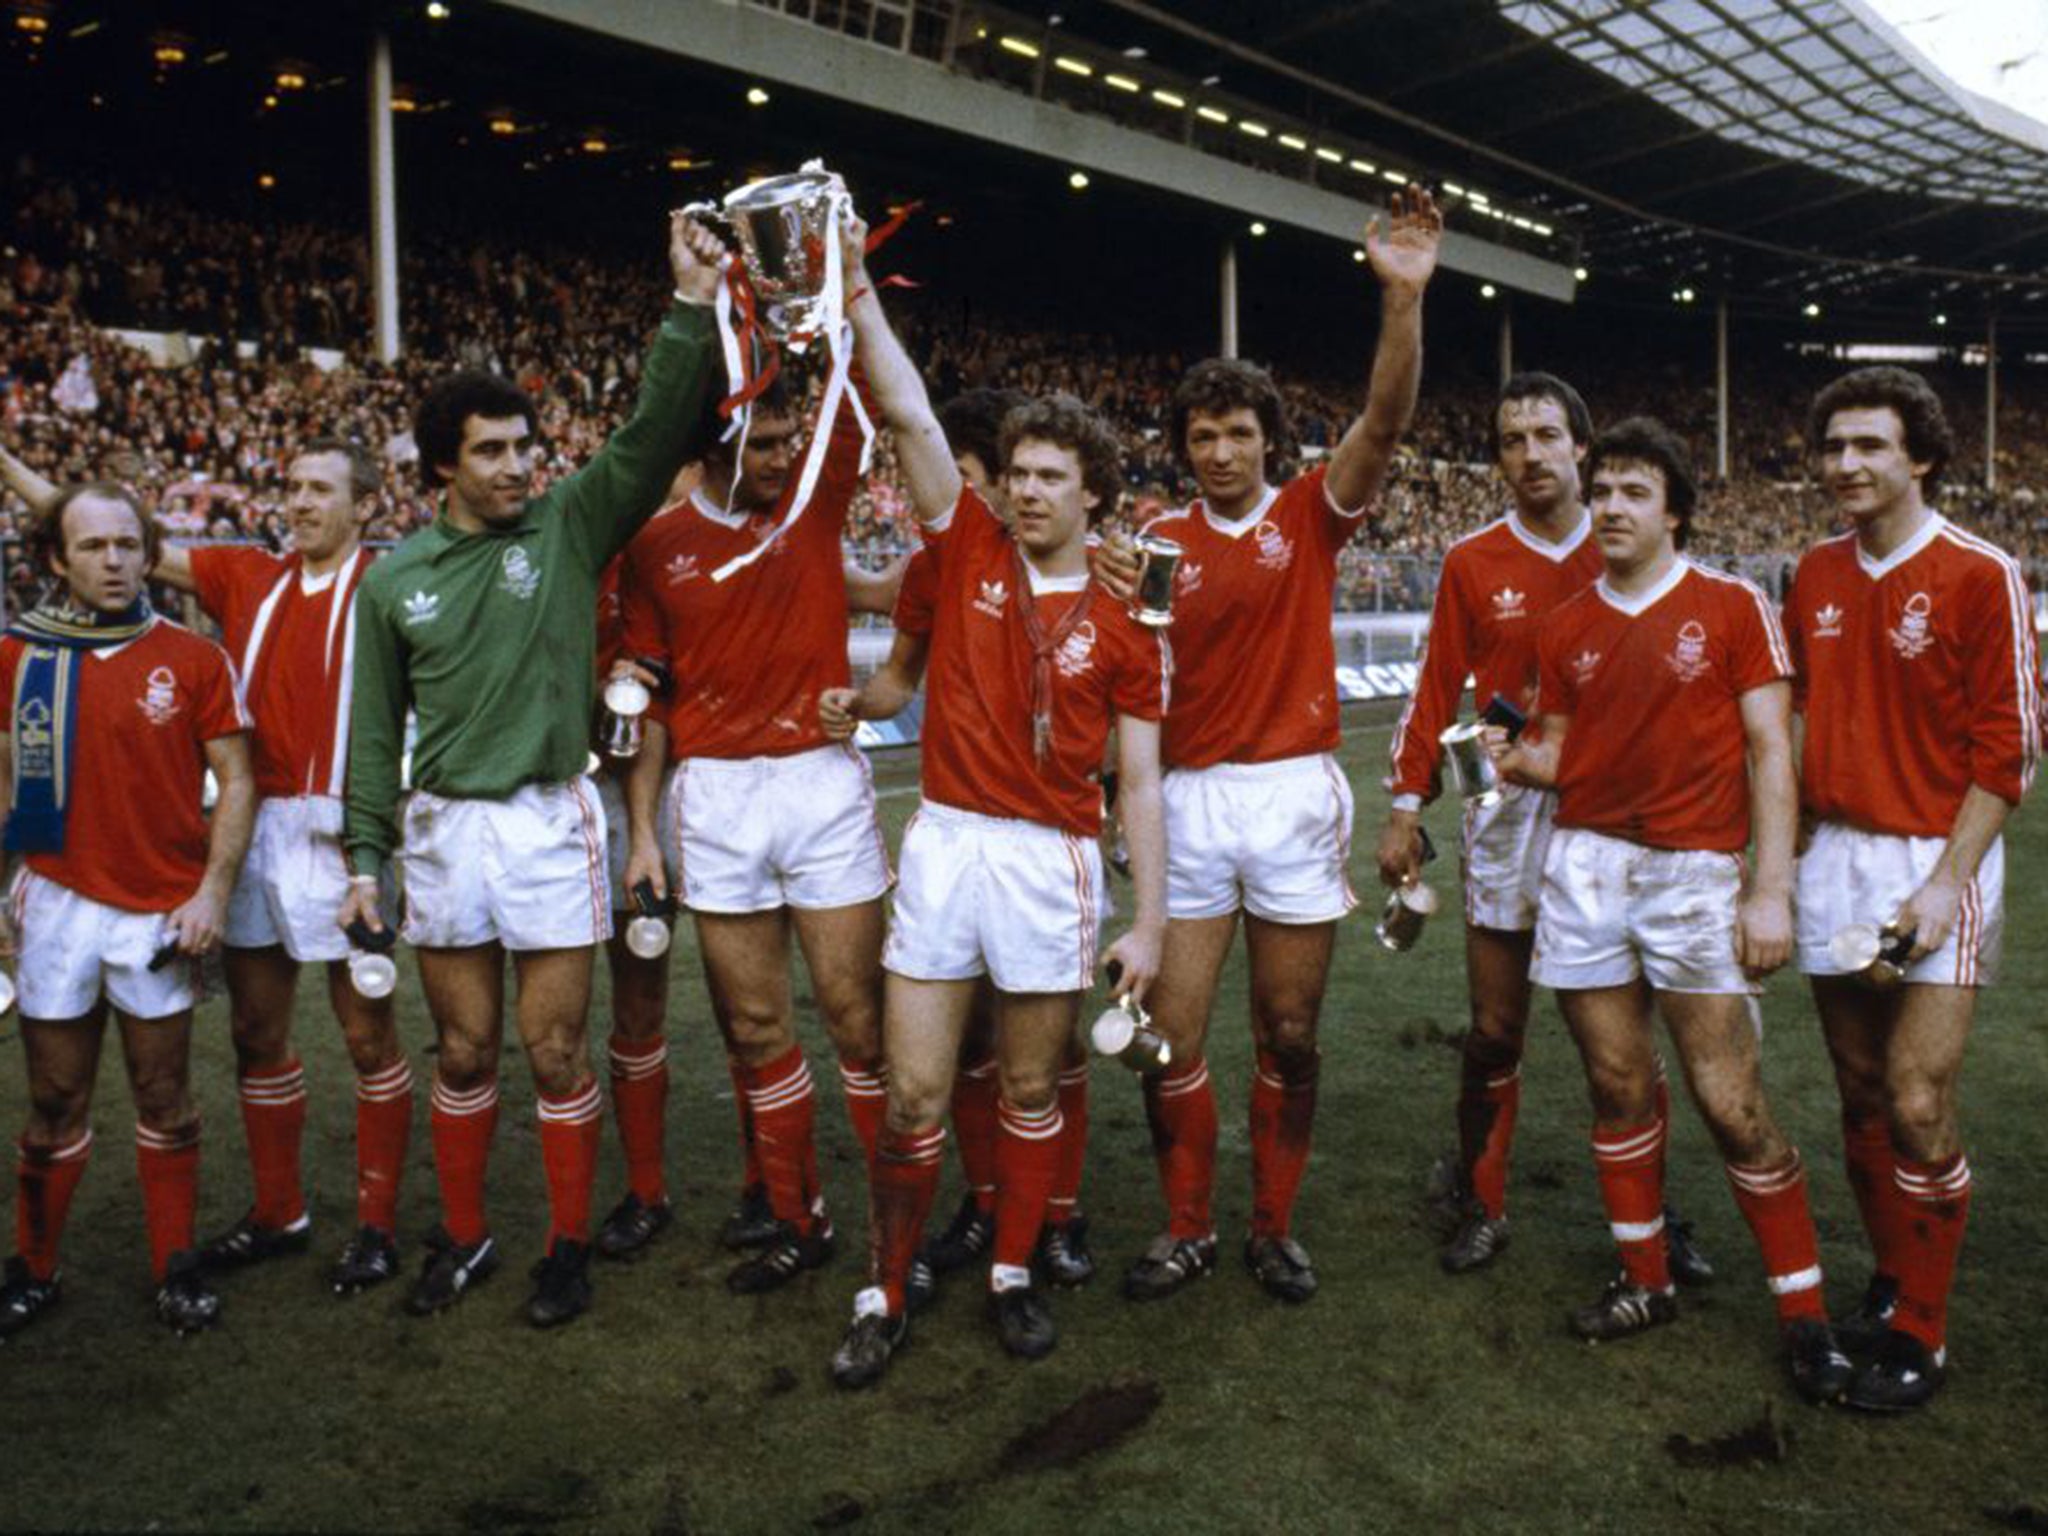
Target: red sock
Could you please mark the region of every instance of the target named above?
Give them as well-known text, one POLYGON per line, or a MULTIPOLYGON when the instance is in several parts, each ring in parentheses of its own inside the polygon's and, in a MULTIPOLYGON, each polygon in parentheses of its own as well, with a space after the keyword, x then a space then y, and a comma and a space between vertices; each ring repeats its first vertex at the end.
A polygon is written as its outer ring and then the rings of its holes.
POLYGON ((1887 1116, 1880 1114, 1857 1120, 1845 1112, 1842 1120, 1847 1177, 1872 1248, 1875 1270, 1894 1279, 1898 1276, 1903 1242, 1903 1207, 1896 1178, 1896 1163, 1887 1116))
POLYGON ((1898 1280, 1901 1287, 1892 1326, 1917 1338, 1931 1350, 1940 1351, 1945 1345, 1946 1309, 1966 1225, 1970 1201, 1971 1177, 1967 1159, 1960 1153, 1932 1163, 1898 1156, 1896 1178, 1901 1214, 1898 1280))
POLYGON ((764 1187, 765 1179, 759 1159, 753 1118, 748 1099, 749 1071, 736 1056, 729 1053, 726 1058, 730 1078, 733 1086, 739 1136, 743 1158, 742 1188, 746 1191, 764 1187))
POLYGON ((840 1060, 839 1069, 849 1119, 868 1166, 872 1167, 887 1107, 887 1069, 885 1064, 878 1058, 866 1064, 840 1060))
POLYGON ((648 1206, 659 1205, 667 1199, 665 1176, 665 1115, 670 1086, 667 1044, 660 1035, 638 1041, 615 1032, 610 1036, 609 1055, 613 1108, 626 1165, 629 1190, 648 1206))
POLYGON ((1468 1175, 1470 1192, 1484 1207, 1488 1216, 1497 1220, 1504 1216, 1509 1163, 1520 1098, 1520 1063, 1500 1069, 1461 1075, 1456 1114, 1462 1163, 1468 1175))
POLYGON ((1251 1231, 1257 1237, 1286 1237, 1290 1230, 1292 1210, 1309 1155, 1319 1076, 1319 1053, 1311 1052, 1304 1060, 1284 1065, 1278 1055, 1258 1050, 1250 1108, 1250 1132, 1254 1195, 1251 1231))
POLYGON ((139 1123, 136 1127, 137 1164, 150 1247, 153 1277, 161 1283, 172 1255, 194 1247, 200 1149, 200 1127, 196 1121, 189 1126, 169 1133, 155 1131, 139 1123))
POLYGON ((1180 1062, 1159 1076, 1145 1078, 1143 1087, 1146 1111, 1163 1190, 1169 1209, 1169 1233, 1177 1238, 1206 1238, 1213 1234, 1211 1204, 1218 1131, 1216 1104, 1205 1059, 1198 1057, 1191 1062, 1180 1062))
POLYGON ((807 1231, 821 1218, 815 1148, 815 1098, 812 1077, 801 1047, 795 1046, 764 1066, 749 1069, 748 1101, 760 1164, 770 1203, 776 1219, 807 1231))
POLYGON ((962 1067, 956 1077, 950 1105, 962 1168, 968 1189, 983 1212, 994 1211, 997 1179, 995 1168, 997 1130, 998 1074, 993 1056, 962 1067))
POLYGON ((240 1099, 254 1186, 253 1219, 260 1227, 284 1229, 305 1214, 301 1175, 301 1152, 308 1105, 302 1065, 296 1057, 270 1072, 242 1074, 239 1079, 240 1099))
POLYGON ((430 1129, 443 1213, 443 1226, 454 1242, 466 1246, 479 1242, 489 1232, 485 1211, 485 1187, 490 1148, 498 1118, 499 1096, 495 1078, 469 1090, 452 1090, 437 1075, 430 1092, 430 1129))
POLYGON ((584 1088, 559 1098, 540 1092, 537 1103, 541 1149, 549 1192, 550 1214, 549 1248, 560 1238, 583 1244, 589 1242, 590 1211, 601 1139, 603 1100, 598 1082, 593 1078, 584 1088))
POLYGON ((1666 1123, 1661 1117, 1644 1124, 1624 1125, 1596 1121, 1591 1140, 1602 1201, 1629 1282, 1655 1291, 1669 1291, 1671 1284, 1664 1233, 1662 1173, 1666 1123))
POLYGON ((93 1138, 90 1127, 65 1144, 54 1147, 33 1147, 24 1142, 19 1144, 16 1246, 32 1277, 45 1281, 57 1273, 59 1246, 71 1200, 88 1164, 93 1138))
POLYGON ((1046 1221, 1064 1224, 1076 1215, 1087 1150, 1090 1064, 1084 1059, 1081 1063, 1063 1068, 1058 1081, 1058 1105, 1064 1128, 1061 1136, 1058 1172, 1047 1204, 1046 1221))
POLYGON ((1039 1109, 1025 1109, 1002 1098, 998 1106, 996 1231, 991 1255, 992 1265, 1028 1267, 1046 1214, 1047 1203, 1061 1166, 1063 1121, 1057 1100, 1039 1109))
POLYGON ((359 1224, 374 1227, 387 1234, 395 1234, 397 1199, 410 1137, 414 1104, 414 1076, 408 1060, 403 1057, 388 1067, 356 1078, 357 1216, 359 1224))
POLYGON ((901 1316, 905 1308, 904 1284, 924 1231, 939 1184, 945 1134, 943 1126, 909 1134, 885 1127, 878 1141, 871 1191, 870 1240, 870 1281, 885 1292, 890 1315, 901 1316))
POLYGON ((1738 1204, 1757 1241, 1781 1324, 1805 1317, 1826 1318, 1821 1286, 1823 1277, 1802 1162, 1796 1150, 1774 1169, 1727 1165, 1726 1173, 1738 1204))

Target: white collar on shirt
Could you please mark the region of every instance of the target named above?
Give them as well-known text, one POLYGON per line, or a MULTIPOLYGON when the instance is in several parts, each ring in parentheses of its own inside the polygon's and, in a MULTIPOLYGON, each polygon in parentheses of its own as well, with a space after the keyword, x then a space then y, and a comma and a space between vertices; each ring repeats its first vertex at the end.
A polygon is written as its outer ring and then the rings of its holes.
POLYGON ((1640 616, 1676 588, 1690 571, 1692 565, 1682 556, 1678 556, 1667 572, 1654 586, 1634 594, 1621 594, 1611 586, 1605 574, 1596 580, 1595 588, 1599 596, 1611 606, 1631 617, 1640 616))

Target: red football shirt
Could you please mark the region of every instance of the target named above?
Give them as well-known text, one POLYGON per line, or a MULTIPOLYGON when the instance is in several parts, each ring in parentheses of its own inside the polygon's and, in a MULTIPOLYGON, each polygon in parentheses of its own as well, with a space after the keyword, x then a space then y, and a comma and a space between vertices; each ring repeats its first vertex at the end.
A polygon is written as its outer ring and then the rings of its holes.
POLYGON ((1738 701, 1743 694, 1791 675, 1791 658, 1774 612, 1761 592, 1748 582, 1680 560, 1654 589, 1627 598, 1613 592, 1603 578, 1560 606, 1538 630, 1539 709, 1571 719, 1558 768, 1557 826, 1584 828, 1652 847, 1740 852, 1750 840, 1747 740, 1738 701))
POLYGON ((1362 523, 1364 512, 1348 516, 1330 504, 1319 467, 1270 492, 1260 505, 1235 523, 1223 521, 1201 501, 1153 520, 1144 530, 1179 543, 1184 553, 1177 573, 1172 625, 1173 699, 1163 732, 1163 756, 1168 767, 1199 768, 1221 763, 1270 761, 1335 750, 1340 743, 1332 619, 1338 552, 1362 523))
POLYGON ((937 573, 932 651, 922 736, 922 787, 925 798, 959 809, 1053 826, 1086 838, 1099 835, 1103 816, 1099 772, 1109 732, 1118 713, 1145 720, 1160 720, 1169 700, 1168 659, 1160 639, 1084 576, 1049 584, 1034 579, 1004 524, 969 487, 941 527, 926 530, 937 573), (1028 599, 1044 632, 1051 634, 1085 595, 1090 607, 1054 653, 1050 744, 1044 763, 1034 758, 1032 720, 1033 653, 1021 607, 1028 599))
POLYGON ((913 552, 905 569, 892 616, 894 630, 913 637, 929 637, 933 627, 938 581, 937 566, 931 553, 923 546, 913 552))
MULTIPOLYGON (((251 730, 227 656, 220 647, 161 617, 140 636, 118 648, 86 653, 80 670, 65 846, 60 852, 27 854, 29 869, 103 905, 139 912, 168 912, 192 897, 205 871, 209 835, 202 807, 206 741, 251 730)), ((0 639, 0 699, 11 700, 24 643, 10 635, 0 639)))
POLYGON ((788 755, 827 744, 816 713, 821 691, 848 685, 847 607, 841 536, 860 472, 861 436, 849 401, 841 411, 806 515, 760 558, 720 583, 711 574, 768 537, 783 514, 783 504, 764 516, 725 512, 699 492, 649 523, 626 548, 621 583, 627 653, 666 657, 675 675, 674 692, 664 708, 671 760, 692 757, 734 758, 788 755))
POLYGON ((1974 784, 2016 805, 2033 777, 2040 747, 2041 707, 2035 632, 2024 576, 2011 556, 1934 515, 1920 531, 1881 562, 1864 554, 1852 532, 1822 543, 1802 558, 1786 603, 1785 623, 1799 674, 1795 702, 1805 716, 1801 800, 1812 815, 1894 835, 1947 837, 1968 787, 1974 784))
POLYGON ((1530 533, 1513 512, 1453 544, 1444 559, 1416 688, 1395 730, 1390 751, 1392 767, 1386 786, 1391 793, 1433 797, 1441 754, 1440 733, 1455 722, 1469 677, 1476 707, 1499 694, 1533 717, 1538 677, 1536 638, 1540 623, 1566 599, 1587 588, 1600 574, 1603 562, 1586 517, 1562 543, 1548 544, 1530 533))
POLYGON ((352 690, 354 591, 373 556, 361 549, 327 577, 307 577, 298 554, 280 557, 253 548, 207 547, 190 550, 191 569, 200 606, 222 627, 222 643, 236 663, 256 730, 251 749, 259 797, 343 794, 352 690))

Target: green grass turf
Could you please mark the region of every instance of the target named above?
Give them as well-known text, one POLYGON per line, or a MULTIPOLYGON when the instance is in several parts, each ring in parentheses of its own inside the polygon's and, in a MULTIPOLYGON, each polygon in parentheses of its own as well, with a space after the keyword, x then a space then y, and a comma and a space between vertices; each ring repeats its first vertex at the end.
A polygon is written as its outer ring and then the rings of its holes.
MULTIPOLYGON (((1450 1141, 1454 1049, 1465 1011, 1457 924, 1439 918, 1410 956, 1382 954, 1369 933, 1387 715, 1383 707, 1351 720, 1346 755, 1360 802, 1353 877, 1369 905, 1345 924, 1324 1021, 1323 1102, 1296 1230, 1318 1258, 1323 1295, 1299 1310, 1266 1300, 1235 1262, 1248 1203, 1242 967, 1233 960, 1212 1048, 1224 1121, 1218 1206, 1226 1260, 1216 1279, 1164 1305, 1125 1304, 1116 1280, 1160 1220, 1136 1085, 1114 1064, 1097 1065, 1087 1190, 1103 1272, 1090 1290, 1057 1300, 1061 1348, 1029 1367, 999 1353, 973 1282, 956 1279, 877 1392, 838 1394, 824 1372, 859 1281, 865 1192, 809 1001, 802 1026, 819 1070, 824 1161, 844 1245, 835 1265, 767 1299, 731 1298, 714 1235, 738 1173, 729 1092, 687 936, 674 950, 671 1161, 681 1217, 644 1263, 599 1269, 593 1314, 558 1334, 536 1335, 517 1316, 544 1223, 541 1174, 526 1070, 510 1051, 492 1187, 498 1232, 515 1262, 448 1316, 416 1322, 387 1293, 339 1303, 324 1292, 323 1269, 351 1223, 352 1105, 346 1062, 324 1008, 307 987, 300 1035, 313 1091, 307 1159, 318 1230, 315 1251, 224 1282, 225 1320, 214 1334, 179 1342, 152 1321, 122 1079, 110 1060, 102 1073, 97 1159, 72 1212, 65 1305, 0 1353, 0 1527, 187 1530, 1058 1531, 1943 1531, 2048 1530, 2048 1121, 2042 1118, 2045 822, 2036 812, 2015 822, 2004 984, 1985 998, 1964 1093, 1977 1201, 1954 1303, 1952 1382, 1931 1412, 1886 1423, 1802 1407, 1782 1383, 1758 1263, 1696 1115, 1678 1113, 1671 1188, 1723 1272, 1670 1329, 1632 1343, 1591 1349, 1565 1336, 1563 1311, 1595 1294, 1613 1265, 1593 1186, 1577 1066, 1547 997, 1532 1034, 1513 1184, 1515 1246, 1490 1273, 1442 1278, 1419 1198, 1428 1164, 1450 1141)), ((1802 988, 1780 976, 1766 998, 1768 1083, 1780 1117, 1807 1150, 1832 1299, 1846 1307, 1864 1280, 1864 1248, 1838 1164, 1835 1099, 1802 988)), ((208 1127, 201 1225, 232 1221, 248 1187, 222 1005, 201 1012, 197 1076, 208 1127)), ((402 1209, 409 1262, 435 1208, 422 1105, 402 1209)), ((911 762, 879 765, 892 830, 914 805, 911 762)), ((0 1127, 22 1116, 22 1079, 10 1039, 0 1076, 0 1127)), ((431 1031, 408 976, 403 1027, 421 1068, 431 1031)), ((608 1129, 599 1208, 616 1196, 622 1176, 608 1129)), ((1447 807, 1430 817, 1447 851, 1456 835, 1447 807)))

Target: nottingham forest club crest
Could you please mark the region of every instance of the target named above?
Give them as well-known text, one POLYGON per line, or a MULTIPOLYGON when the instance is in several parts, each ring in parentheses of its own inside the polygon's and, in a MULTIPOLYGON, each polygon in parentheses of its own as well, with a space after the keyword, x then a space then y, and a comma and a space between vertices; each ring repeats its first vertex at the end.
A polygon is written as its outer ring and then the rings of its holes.
POLYGON ((1703 624, 1696 620, 1688 620, 1679 629, 1672 651, 1666 659, 1669 667, 1682 682, 1694 682, 1709 670, 1710 664, 1707 654, 1707 633, 1703 624))
POLYGON ((531 599, 537 590, 540 580, 540 571, 532 564, 524 545, 513 544, 506 548, 501 560, 502 570, 499 586, 511 596, 522 601, 531 599))
POLYGON ((138 701, 138 706, 152 724, 161 726, 172 720, 180 711, 177 695, 177 682, 175 674, 169 667, 159 666, 151 671, 147 679, 143 695, 138 701))
POLYGON ((1281 531, 1278 525, 1269 520, 1260 522, 1253 535, 1258 548, 1257 564, 1262 568, 1277 571, 1284 571, 1291 565, 1293 550, 1292 543, 1281 531))
POLYGON ((1888 631, 1888 636, 1896 651, 1906 659, 1915 659, 1933 645, 1934 638, 1930 628, 1931 598, 1923 591, 1916 591, 1906 600, 1898 623, 1888 631))
POLYGON ((1084 619, 1060 645, 1056 653, 1056 664, 1061 675, 1071 677, 1082 675, 1089 669, 1098 633, 1092 622, 1084 619))

